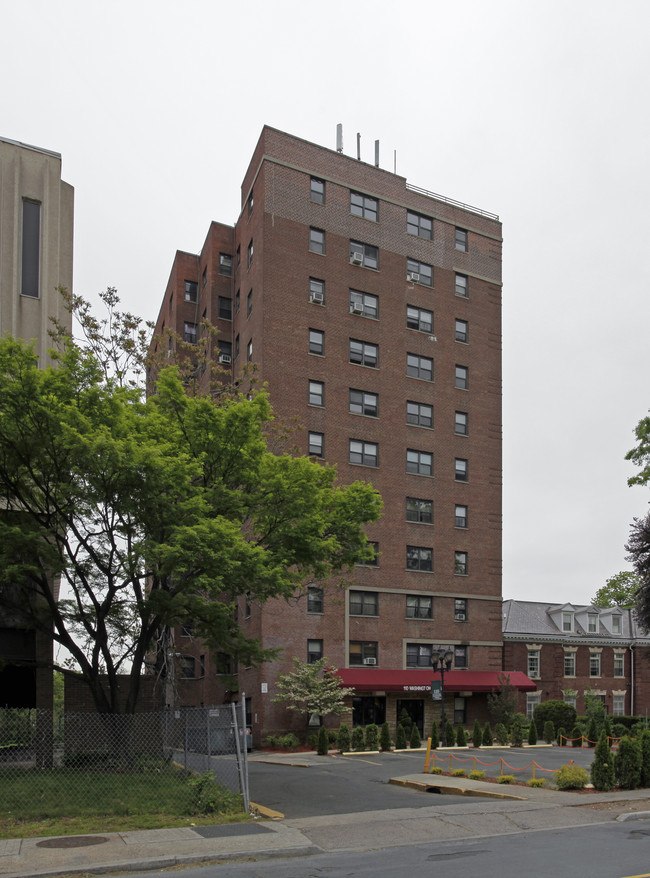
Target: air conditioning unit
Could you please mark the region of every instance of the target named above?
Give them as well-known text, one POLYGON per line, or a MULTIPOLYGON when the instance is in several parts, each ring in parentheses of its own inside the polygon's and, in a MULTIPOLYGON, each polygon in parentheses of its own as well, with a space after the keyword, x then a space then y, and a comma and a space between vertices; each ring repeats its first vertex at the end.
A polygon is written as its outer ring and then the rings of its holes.
POLYGON ((363 253, 357 251, 351 252, 350 260, 351 264, 356 265, 363 265, 363 253))
POLYGON ((356 302, 351 304, 351 313, 358 315, 363 315, 364 311, 363 306, 361 303, 356 302))
POLYGON ((173 349, 168 349, 166 353, 167 358, 170 359, 173 355, 173 349))
POLYGON ((376 665, 377 660, 373 657, 369 657, 371 658, 364 658, 363 660, 363 664, 366 665, 376 665))
POLYGON ((309 299, 311 303, 320 304, 324 304, 324 293, 316 291, 310 293, 309 299))
POLYGON ((456 612, 454 615, 454 619, 457 621, 466 621, 466 614, 463 612, 456 612))
POLYGON ((230 354, 222 353, 219 356, 218 360, 220 364, 231 364, 232 362, 232 358, 230 354))
POLYGON ((420 281, 420 275, 419 273, 411 272, 407 272, 407 281, 411 282, 415 282, 419 283, 420 281))

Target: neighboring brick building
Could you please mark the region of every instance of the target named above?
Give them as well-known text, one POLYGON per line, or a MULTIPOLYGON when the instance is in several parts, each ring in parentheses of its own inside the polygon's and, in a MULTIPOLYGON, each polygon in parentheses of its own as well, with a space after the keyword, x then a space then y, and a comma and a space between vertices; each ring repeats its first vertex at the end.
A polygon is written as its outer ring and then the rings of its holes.
POLYGON ((530 716, 538 703, 552 699, 563 700, 574 705, 580 715, 585 712, 584 693, 588 690, 602 699, 608 712, 613 715, 644 714, 650 707, 650 635, 638 626, 632 610, 579 605, 507 600, 503 605, 504 666, 525 672, 537 685, 537 691, 520 695, 520 709, 530 716))
MULTIPOLYGON (((303 429, 295 437, 301 452, 337 465, 341 482, 367 478, 384 496, 384 516, 367 533, 377 547, 377 563, 356 567, 347 594, 334 584, 318 583, 293 604, 279 601, 238 609, 244 633, 261 638, 264 647, 285 647, 284 658, 256 670, 238 668, 238 688, 252 698, 251 720, 256 741, 270 731, 300 726, 301 721, 272 701, 276 676, 289 667, 293 655, 305 660, 326 656, 356 688, 354 723, 387 720, 392 726, 405 705, 423 730, 429 726, 433 711, 429 690, 431 648, 452 647, 455 667, 447 680, 448 707, 459 722, 487 718, 485 692, 497 687, 502 664, 501 597, 501 225, 497 216, 408 185, 403 177, 265 126, 242 183, 241 212, 234 228, 212 222, 201 253, 176 255, 156 326, 159 341, 174 355, 174 342, 159 337, 169 327, 190 343, 198 337, 204 316, 219 328, 220 361, 238 378, 245 362, 257 365, 279 419, 298 419, 303 429)), ((219 703, 225 695, 219 672, 235 670, 227 656, 211 657, 203 647, 177 631, 176 647, 187 656, 180 698, 187 703, 219 703)))
MULTIPOLYGON (((57 290, 60 285, 72 289, 73 206, 74 189, 61 179, 61 156, 57 153, 0 137, 0 336, 7 334, 33 342, 41 366, 52 364, 48 349, 53 346, 48 334, 53 316, 65 326, 71 327, 71 319, 57 290)), ((52 661, 52 640, 25 627, 16 615, 11 615, 0 606, 0 707, 52 707, 52 669, 41 665, 52 661)))

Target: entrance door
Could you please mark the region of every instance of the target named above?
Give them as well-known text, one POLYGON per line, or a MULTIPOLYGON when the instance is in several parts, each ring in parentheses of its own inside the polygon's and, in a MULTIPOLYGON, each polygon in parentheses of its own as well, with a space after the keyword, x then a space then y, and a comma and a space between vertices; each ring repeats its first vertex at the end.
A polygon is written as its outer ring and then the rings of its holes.
POLYGON ((353 696, 353 727, 360 726, 365 726, 373 723, 380 726, 385 722, 386 714, 386 700, 385 696, 353 696))
POLYGON ((399 722, 403 709, 407 712, 412 721, 417 727, 421 737, 424 737, 424 699, 397 699, 396 703, 397 709, 396 721, 399 722))

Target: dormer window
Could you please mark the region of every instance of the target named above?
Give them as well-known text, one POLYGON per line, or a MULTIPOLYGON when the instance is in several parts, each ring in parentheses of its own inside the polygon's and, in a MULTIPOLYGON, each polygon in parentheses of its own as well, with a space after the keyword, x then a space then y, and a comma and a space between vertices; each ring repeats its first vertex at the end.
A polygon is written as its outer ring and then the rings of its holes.
POLYGON ((594 613, 590 613, 588 616, 588 633, 593 634, 598 633, 598 614, 594 613))
POLYGON ((617 614, 612 616, 612 633, 615 634, 620 635, 622 630, 621 622, 622 616, 617 614))
POLYGON ((573 626, 573 612, 562 612, 562 631, 565 633, 572 633, 574 629, 573 626))

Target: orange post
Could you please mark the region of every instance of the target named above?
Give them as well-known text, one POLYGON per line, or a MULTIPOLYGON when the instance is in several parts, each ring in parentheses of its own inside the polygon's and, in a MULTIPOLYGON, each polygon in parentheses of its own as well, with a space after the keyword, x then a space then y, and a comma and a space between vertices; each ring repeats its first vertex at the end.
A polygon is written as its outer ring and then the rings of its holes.
POLYGON ((425 758, 425 762, 424 773, 427 773, 429 770, 429 763, 431 751, 431 744, 432 742, 430 736, 427 740, 427 746, 425 758))

